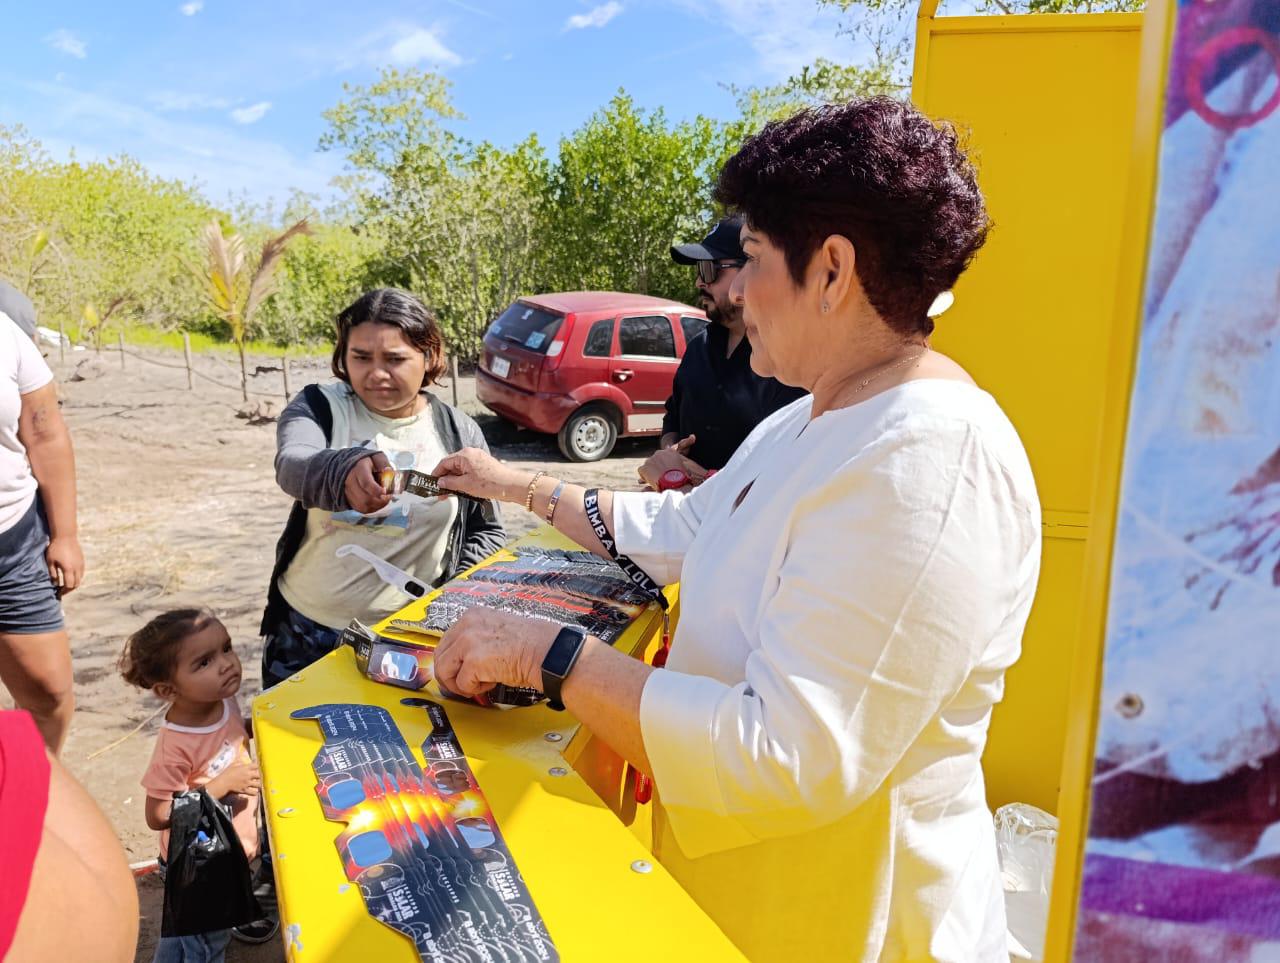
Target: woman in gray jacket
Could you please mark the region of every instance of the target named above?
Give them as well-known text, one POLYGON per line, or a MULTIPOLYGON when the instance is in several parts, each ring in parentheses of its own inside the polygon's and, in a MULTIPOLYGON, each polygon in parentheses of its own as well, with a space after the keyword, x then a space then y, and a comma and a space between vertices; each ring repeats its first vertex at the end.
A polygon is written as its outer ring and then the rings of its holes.
POLYGON ((336 550, 347 543, 359 545, 426 584, 437 585, 501 547, 506 540, 495 503, 457 499, 426 500, 409 494, 388 495, 378 477, 384 468, 430 470, 443 456, 466 447, 488 448, 476 422, 425 390, 445 371, 441 333, 431 313, 416 297, 393 288, 369 291, 339 315, 332 369, 339 382, 307 386, 287 407, 279 420, 276 476, 281 488, 297 500, 280 540, 261 631, 265 638, 262 674, 265 689, 312 663, 337 646, 338 631, 354 618, 373 623, 407 602, 401 591, 384 584, 367 563, 354 556, 337 557, 336 550))

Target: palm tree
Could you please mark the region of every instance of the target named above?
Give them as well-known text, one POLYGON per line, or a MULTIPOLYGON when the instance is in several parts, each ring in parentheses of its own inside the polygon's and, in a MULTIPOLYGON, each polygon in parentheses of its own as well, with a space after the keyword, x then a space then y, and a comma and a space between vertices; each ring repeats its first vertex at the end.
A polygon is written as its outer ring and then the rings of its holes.
POLYGON ((102 337, 106 326, 112 315, 116 310, 131 300, 130 295, 120 295, 113 298, 108 302, 105 310, 100 315, 92 302, 86 303, 83 310, 82 319, 83 324, 82 333, 87 330, 92 338, 97 354, 101 354, 102 337))
POLYGON ((220 224, 215 220, 205 226, 202 233, 205 249, 205 264, 194 271, 204 284, 205 295, 212 309, 228 326, 239 353, 243 400, 248 401, 245 347, 255 314, 264 301, 274 293, 276 286, 275 273, 289 243, 295 236, 312 233, 308 221, 305 217, 280 233, 265 240, 256 263, 251 270, 246 256, 244 239, 237 232, 225 237, 220 224))

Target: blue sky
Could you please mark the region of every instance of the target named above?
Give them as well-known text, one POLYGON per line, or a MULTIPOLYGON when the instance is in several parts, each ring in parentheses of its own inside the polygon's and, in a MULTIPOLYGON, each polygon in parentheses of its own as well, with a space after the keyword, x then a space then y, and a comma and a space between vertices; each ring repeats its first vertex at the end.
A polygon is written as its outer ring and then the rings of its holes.
POLYGON ((259 202, 286 197, 291 187, 325 195, 342 159, 314 150, 324 127, 321 112, 341 98, 342 83, 368 83, 383 65, 439 69, 453 82, 455 103, 468 118, 455 128, 467 137, 510 144, 535 131, 550 149, 623 86, 646 108, 664 107, 672 117, 733 114, 732 97, 717 85, 774 83, 820 55, 845 62, 856 57, 854 41, 837 33, 839 14, 810 0, 366 0, 350 4, 293 0, 126 0, 122 3, 7 0, 4 7, 6 42, 0 65, 0 124, 21 123, 58 158, 74 148, 81 157, 98 158, 127 151, 159 175, 197 181, 211 200, 222 204, 233 191, 259 202))

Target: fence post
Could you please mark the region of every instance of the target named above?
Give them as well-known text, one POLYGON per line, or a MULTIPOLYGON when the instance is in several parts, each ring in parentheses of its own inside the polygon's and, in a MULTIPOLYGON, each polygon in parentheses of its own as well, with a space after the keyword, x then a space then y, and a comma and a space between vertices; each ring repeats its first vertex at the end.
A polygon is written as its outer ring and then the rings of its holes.
POLYGON ((450 354, 450 360, 451 382, 453 407, 458 408, 458 367, 456 355, 450 354))
POLYGON ((123 332, 118 332, 118 342, 120 354, 120 361, 121 369, 125 370, 125 341, 123 332))
POLYGON ((61 317, 58 322, 59 346, 59 358, 60 362, 65 362, 65 344, 64 323, 61 317))
POLYGON ((290 384, 289 358, 286 354, 282 356, 282 368, 284 392, 284 399, 287 404, 291 397, 290 384))
POLYGON ((188 389, 193 390, 192 361, 190 339, 188 333, 183 332, 182 336, 183 340, 184 355, 187 373, 188 389))

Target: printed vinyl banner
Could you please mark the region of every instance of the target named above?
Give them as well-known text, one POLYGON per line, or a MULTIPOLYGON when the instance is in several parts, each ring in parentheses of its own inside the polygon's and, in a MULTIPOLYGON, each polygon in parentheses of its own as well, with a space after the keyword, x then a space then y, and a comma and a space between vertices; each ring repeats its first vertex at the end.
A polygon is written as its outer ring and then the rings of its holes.
POLYGON ((1090 824, 1075 950, 1076 960, 1280 960, 1280 110, 1280 0, 1193 0, 1179 5, 1170 63, 1157 197, 1114 555, 1090 824))

